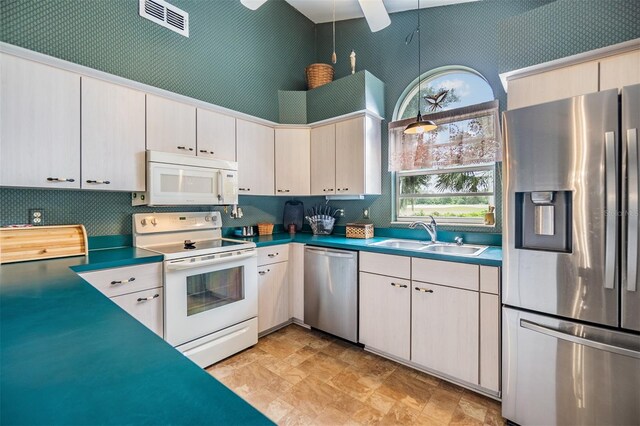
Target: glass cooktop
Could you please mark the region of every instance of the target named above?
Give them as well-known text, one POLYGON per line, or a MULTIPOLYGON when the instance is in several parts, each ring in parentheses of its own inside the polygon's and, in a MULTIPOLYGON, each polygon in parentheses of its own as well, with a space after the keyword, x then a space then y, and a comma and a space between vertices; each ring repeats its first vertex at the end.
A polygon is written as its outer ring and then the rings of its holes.
POLYGON ((194 241, 187 240, 180 243, 175 243, 146 247, 144 248, 164 254, 187 253, 194 251, 200 252, 205 251, 209 253, 221 252, 236 248, 243 245, 247 245, 246 241, 241 241, 225 239, 212 239, 214 240, 194 241))

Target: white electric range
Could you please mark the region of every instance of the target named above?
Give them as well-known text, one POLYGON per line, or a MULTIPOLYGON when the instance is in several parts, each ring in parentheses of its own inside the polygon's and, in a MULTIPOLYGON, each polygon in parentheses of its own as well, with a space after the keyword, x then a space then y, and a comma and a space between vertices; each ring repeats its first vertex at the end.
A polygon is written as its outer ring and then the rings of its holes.
POLYGON ((186 213, 133 214, 133 242, 136 247, 164 254, 164 282, 165 296, 164 319, 164 339, 201 367, 205 367, 257 343, 257 252, 255 243, 244 241, 222 238, 222 220, 219 212, 192 212, 186 213))

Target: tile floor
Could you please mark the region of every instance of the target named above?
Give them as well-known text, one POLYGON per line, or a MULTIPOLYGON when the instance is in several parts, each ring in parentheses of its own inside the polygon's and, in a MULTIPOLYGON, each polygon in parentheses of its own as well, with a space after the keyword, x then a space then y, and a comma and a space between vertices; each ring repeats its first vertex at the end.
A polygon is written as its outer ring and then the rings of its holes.
POLYGON ((257 345, 212 366, 207 371, 253 405, 276 423, 283 425, 357 425, 362 424, 407 425, 504 425, 504 420, 500 414, 500 404, 496 401, 369 353, 358 347, 320 332, 308 330, 296 325, 291 325, 259 340, 257 345))

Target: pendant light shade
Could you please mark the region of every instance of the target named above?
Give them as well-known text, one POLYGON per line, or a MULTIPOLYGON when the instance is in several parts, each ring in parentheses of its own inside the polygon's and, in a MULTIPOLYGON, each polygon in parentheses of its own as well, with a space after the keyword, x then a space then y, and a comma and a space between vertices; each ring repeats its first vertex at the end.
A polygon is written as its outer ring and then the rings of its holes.
POLYGON ((418 37, 418 111, 416 121, 408 125, 403 132, 405 134, 419 134, 434 130, 438 127, 433 121, 427 120, 423 120, 420 110, 421 110, 421 45, 420 41, 421 37, 420 30, 420 0, 418 0, 418 7, 417 11, 418 15, 418 25, 416 30, 418 37))

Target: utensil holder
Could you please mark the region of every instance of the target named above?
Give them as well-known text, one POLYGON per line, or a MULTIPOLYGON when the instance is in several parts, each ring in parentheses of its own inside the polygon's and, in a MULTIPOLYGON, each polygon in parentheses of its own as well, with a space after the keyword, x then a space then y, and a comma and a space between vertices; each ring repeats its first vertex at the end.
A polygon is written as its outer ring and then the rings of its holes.
POLYGON ((307 222, 309 223, 314 235, 328 235, 332 233, 335 222, 335 218, 330 216, 322 215, 323 216, 315 215, 317 216, 306 217, 307 222))

